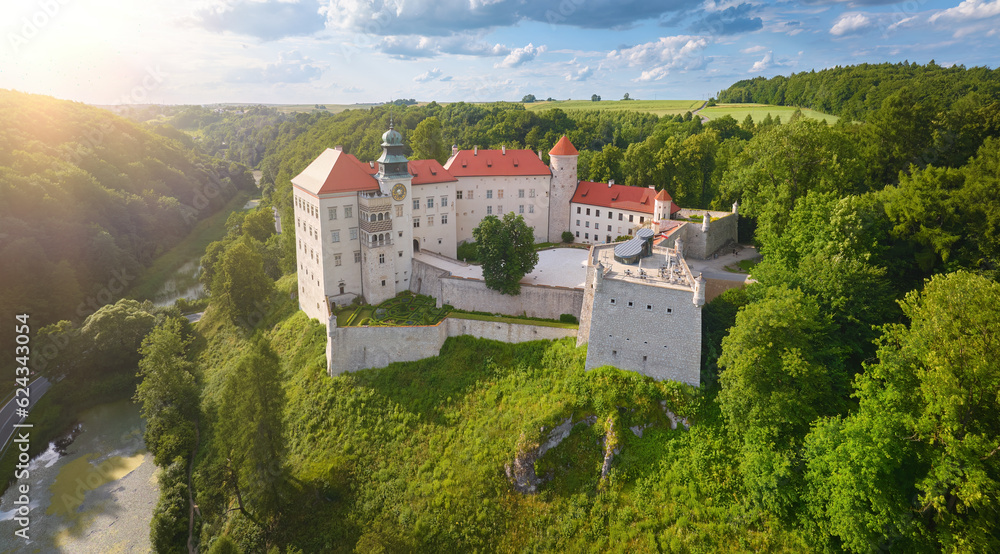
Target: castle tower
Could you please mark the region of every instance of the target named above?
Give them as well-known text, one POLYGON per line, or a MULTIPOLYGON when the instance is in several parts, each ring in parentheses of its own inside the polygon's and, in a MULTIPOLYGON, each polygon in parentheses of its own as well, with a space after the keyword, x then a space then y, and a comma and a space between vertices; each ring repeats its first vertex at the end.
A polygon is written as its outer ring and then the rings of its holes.
POLYGON ((557 243, 562 241, 562 232, 570 230, 570 204, 578 186, 577 167, 579 153, 566 136, 564 135, 549 152, 550 158, 550 169, 552 173, 549 195, 548 241, 557 243))
POLYGON ((375 177, 379 183, 379 191, 359 193, 359 225, 361 232, 362 254, 362 278, 365 300, 373 305, 393 297, 399 292, 409 288, 409 281, 412 271, 413 246, 412 207, 409 197, 412 182, 407 159, 403 153, 403 143, 401 134, 393 129, 390 122, 390 128, 382 137, 383 152, 378 160, 379 169, 375 177))

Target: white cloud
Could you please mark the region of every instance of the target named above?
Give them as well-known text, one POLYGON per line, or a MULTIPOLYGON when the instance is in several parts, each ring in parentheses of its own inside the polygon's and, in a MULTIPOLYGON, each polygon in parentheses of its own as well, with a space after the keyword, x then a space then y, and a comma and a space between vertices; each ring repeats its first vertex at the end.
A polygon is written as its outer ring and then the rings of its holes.
POLYGON ((414 77, 413 80, 416 82, 426 82, 431 81, 440 77, 443 75, 443 71, 438 68, 434 68, 414 77))
POLYGON ((774 65, 773 56, 773 51, 768 51, 761 60, 755 62, 748 72, 753 73, 763 72, 764 70, 768 69, 774 65))
POLYGON ((627 48, 610 52, 607 57, 610 61, 623 63, 630 67, 641 67, 646 68, 636 80, 641 81, 659 80, 669 74, 671 70, 690 70, 702 68, 706 65, 707 61, 701 53, 709 44, 708 38, 703 36, 679 35, 668 37, 660 37, 656 42, 650 42, 627 48))
POLYGON ((584 81, 593 75, 594 70, 589 66, 584 66, 575 71, 572 71, 565 76, 566 81, 584 81))
POLYGON ((843 14, 834 24, 829 31, 833 36, 839 36, 856 33, 867 30, 873 26, 873 22, 866 14, 858 12, 843 14))
POLYGON ((936 13, 930 17, 929 21, 933 23, 939 19, 944 19, 960 21, 976 21, 1000 15, 1000 0, 995 0, 991 2, 982 0, 964 0, 962 3, 955 7, 944 10, 936 13))
POLYGON ((532 60, 538 55, 546 51, 546 46, 542 45, 538 47, 534 47, 532 43, 530 43, 522 48, 516 48, 511 51, 504 60, 493 66, 499 68, 512 68, 517 67, 532 60))
POLYGON ((753 47, 744 48, 739 51, 744 54, 748 54, 760 52, 766 50, 766 47, 762 45, 751 46, 753 47))

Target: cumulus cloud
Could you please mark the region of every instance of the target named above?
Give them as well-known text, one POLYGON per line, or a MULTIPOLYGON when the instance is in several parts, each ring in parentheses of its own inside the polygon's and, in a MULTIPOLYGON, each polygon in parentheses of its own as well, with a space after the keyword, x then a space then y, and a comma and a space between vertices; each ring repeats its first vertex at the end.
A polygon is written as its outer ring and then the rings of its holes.
POLYGON ((987 1, 981 0, 965 0, 957 6, 937 12, 930 17, 929 21, 933 23, 939 20, 952 20, 966 22, 975 22, 984 19, 1000 15, 1000 0, 987 1))
POLYGON ((275 84, 285 84, 304 83, 318 79, 323 74, 323 68, 320 64, 297 51, 281 52, 277 61, 261 67, 240 69, 230 76, 233 82, 245 82, 275 84))
POLYGON ((773 51, 768 51, 761 60, 755 62, 748 72, 749 73, 757 73, 762 72, 774 66, 773 51))
POLYGON ((457 35, 449 37, 432 37, 407 35, 405 36, 388 36, 383 38, 374 46, 378 50, 395 58, 402 59, 430 58, 445 54, 476 56, 504 56, 510 53, 510 49, 503 45, 486 43, 473 36, 463 35, 457 35))
POLYGON ((413 81, 422 83, 437 79, 443 75, 443 71, 438 68, 434 68, 414 77, 413 81))
POLYGON ((576 71, 571 71, 570 73, 566 74, 565 79, 568 81, 585 81, 590 78, 593 74, 594 70, 589 66, 579 67, 576 71))
POLYGON ((202 10, 194 14, 194 24, 215 32, 228 32, 255 37, 267 41, 280 39, 285 37, 310 35, 325 28, 326 17, 319 12, 319 3, 315 0, 305 0, 298 2, 238 0, 202 10))
POLYGON ((610 52, 607 57, 609 61, 624 64, 630 67, 645 67, 637 81, 659 80, 668 75, 671 70, 690 70, 703 68, 707 62, 702 52, 709 44, 708 38, 703 36, 680 35, 668 37, 662 37, 656 41, 610 52))
POLYGON ((753 15, 759 8, 747 3, 740 4, 716 11, 708 12, 691 26, 692 32, 722 35, 728 35, 756 31, 763 28, 763 22, 761 18, 753 15))
POLYGON ((555 0, 528 2, 520 0, 343 0, 324 0, 322 10, 330 26, 369 34, 384 35, 411 34, 446 36, 452 33, 513 25, 524 20, 551 24, 603 29, 628 27, 642 20, 657 18, 665 13, 695 7, 701 0, 555 0))
POLYGON ((874 22, 867 14, 858 12, 844 14, 834 23, 829 32, 835 36, 841 36, 849 34, 857 34, 869 30, 874 26, 874 22))
POLYGON ((506 58, 494 66, 498 68, 514 68, 532 60, 547 49, 545 45, 535 47, 530 43, 522 48, 516 48, 509 53, 506 58))
POLYGON ((748 54, 760 52, 766 50, 766 47, 762 45, 756 45, 751 47, 745 48, 740 50, 741 53, 748 54))

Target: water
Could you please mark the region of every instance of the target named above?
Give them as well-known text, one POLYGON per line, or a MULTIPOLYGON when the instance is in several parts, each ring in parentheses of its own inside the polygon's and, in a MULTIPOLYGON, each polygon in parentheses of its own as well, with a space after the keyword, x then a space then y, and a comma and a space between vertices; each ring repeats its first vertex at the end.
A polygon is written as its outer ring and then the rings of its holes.
POLYGON ((47 450, 28 464, 30 476, 11 485, 0 501, 0 552, 32 553, 37 552, 69 553, 150 552, 149 525, 158 496, 158 488, 152 455, 145 451, 142 436, 144 425, 137 407, 128 400, 95 407, 80 414, 81 432, 62 457, 51 444, 47 450), (28 541, 13 534, 22 527, 14 521, 19 485, 28 484, 30 503, 28 541))
POLYGON ((153 300, 154 305, 159 307, 172 305, 177 299, 182 298, 189 300, 196 300, 205 296, 204 286, 198 281, 201 273, 200 258, 189 261, 179 268, 171 278, 165 282, 161 290, 157 292, 153 300))

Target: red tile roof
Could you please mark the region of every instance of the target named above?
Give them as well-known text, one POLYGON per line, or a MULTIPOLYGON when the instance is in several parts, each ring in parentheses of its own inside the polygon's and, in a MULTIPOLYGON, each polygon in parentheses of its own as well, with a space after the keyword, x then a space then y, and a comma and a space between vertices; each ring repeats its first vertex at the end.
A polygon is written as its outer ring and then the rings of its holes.
MULTIPOLYGON (((637 187, 622 185, 581 181, 571 202, 595 206, 652 214, 654 210, 654 202, 657 196, 665 195, 670 198, 663 190, 657 195, 654 190, 647 187, 637 187)), ((678 205, 672 204, 671 214, 675 213, 681 209, 678 205)))
POLYGON ((514 176, 551 175, 549 167, 542 162, 537 155, 530 150, 508 149, 504 152, 500 150, 480 150, 476 153, 472 150, 461 150, 446 162, 444 167, 450 174, 456 177, 469 176, 514 176))
POLYGON ((564 134, 562 137, 550 151, 548 155, 560 155, 564 156, 573 155, 579 155, 578 151, 564 134))
POLYGON ((294 185, 315 195, 331 193, 360 191, 378 189, 378 183, 369 172, 369 165, 361 162, 355 157, 340 150, 327 149, 298 175, 291 180, 294 185))
POLYGON ((666 190, 662 189, 655 197, 655 200, 664 201, 672 201, 672 198, 666 190))
POLYGON ((411 160, 408 164, 408 169, 412 176, 412 184, 416 185, 449 182, 457 181, 457 179, 442 166, 437 160, 431 159, 427 160, 411 160))

